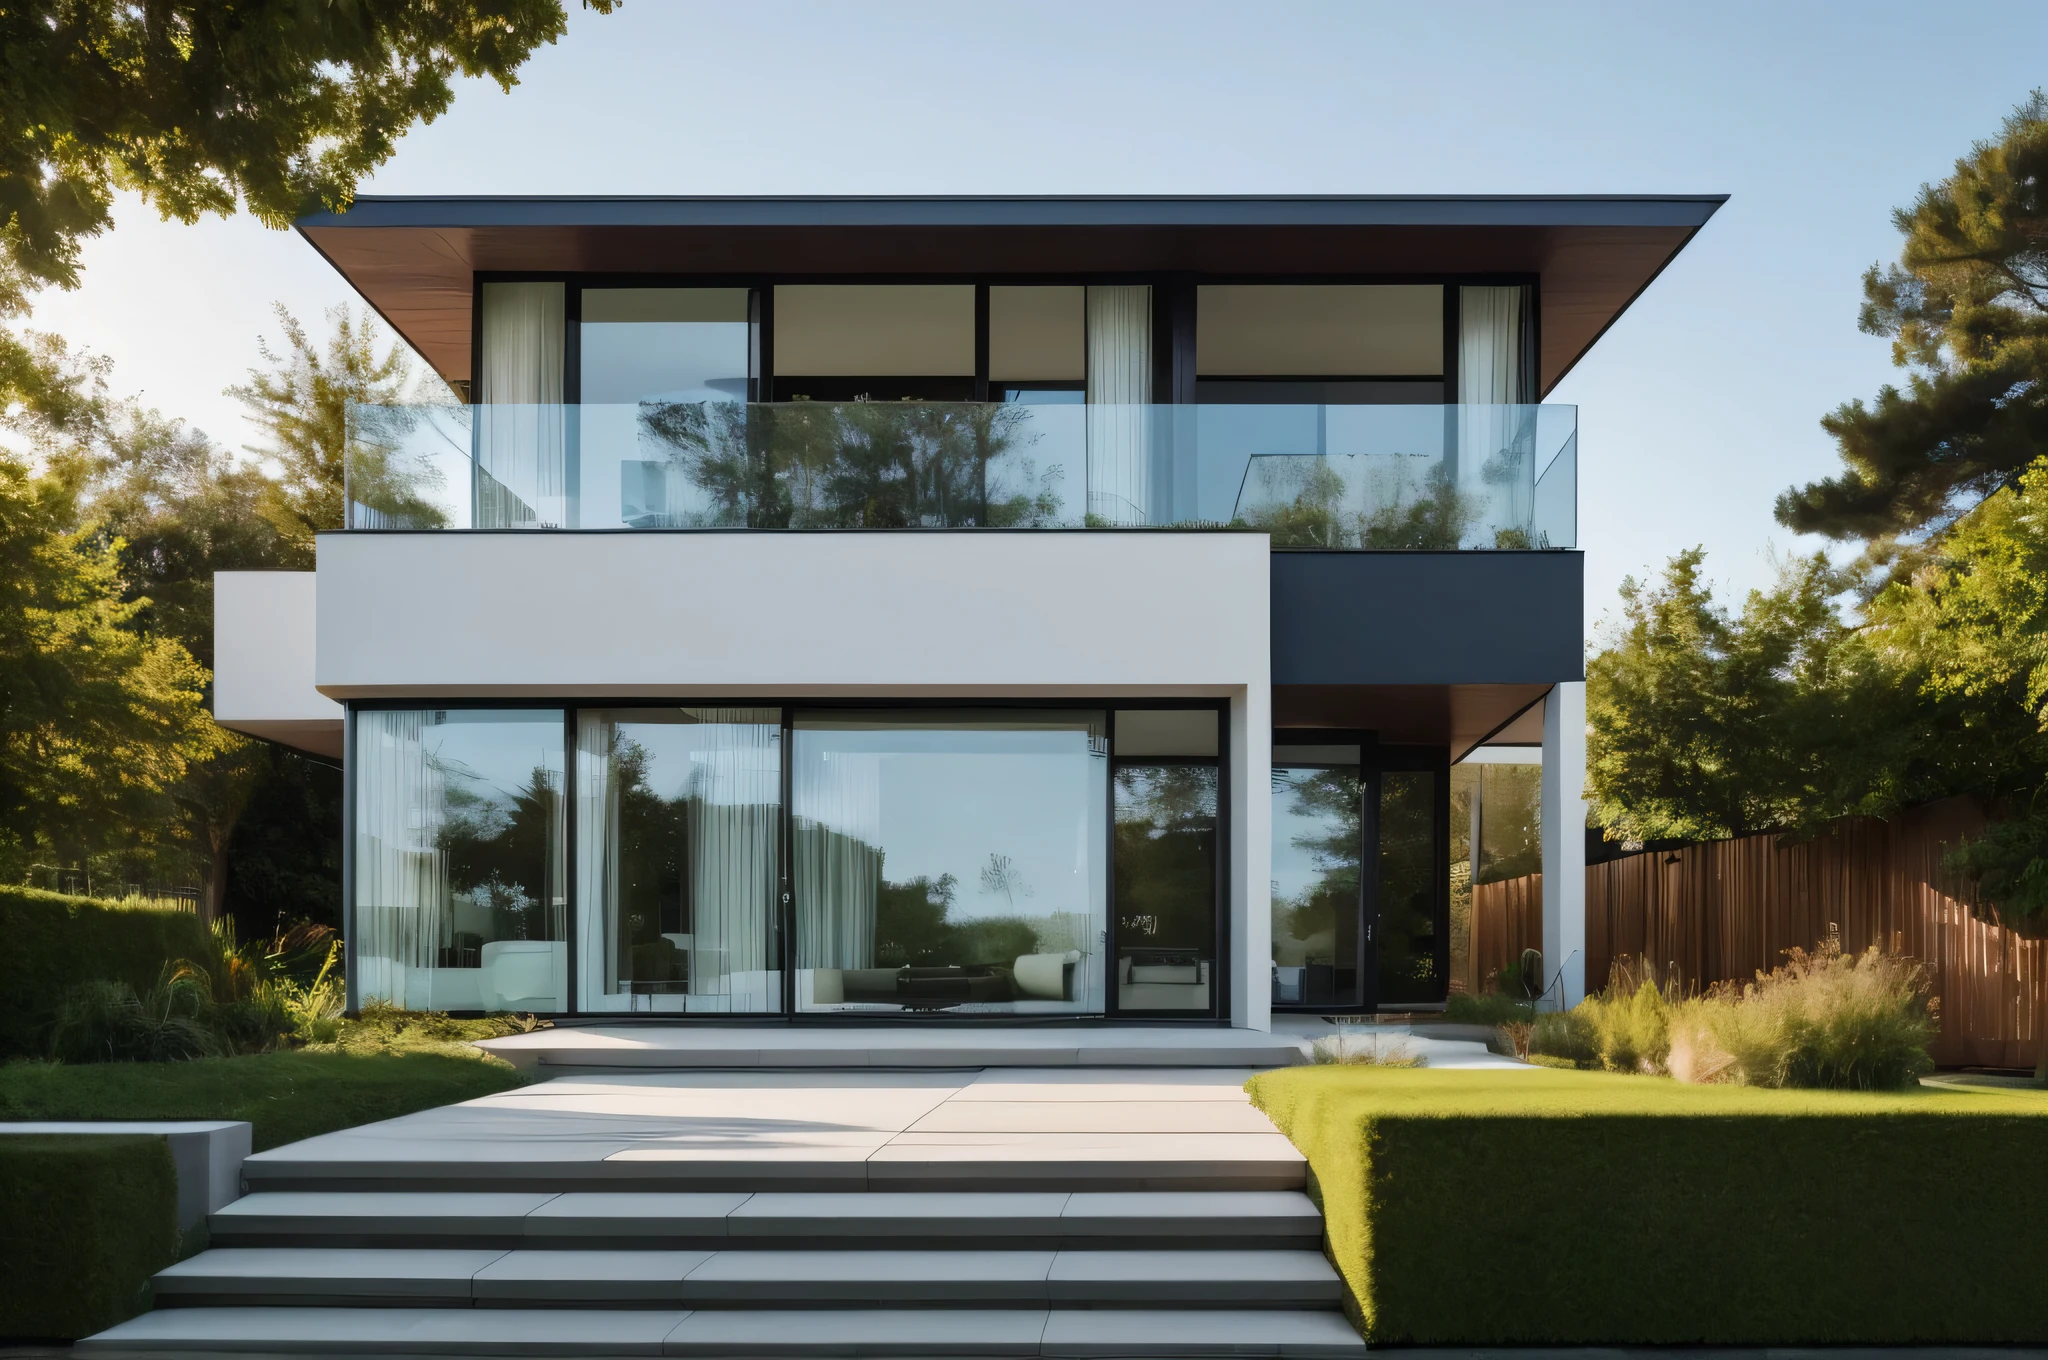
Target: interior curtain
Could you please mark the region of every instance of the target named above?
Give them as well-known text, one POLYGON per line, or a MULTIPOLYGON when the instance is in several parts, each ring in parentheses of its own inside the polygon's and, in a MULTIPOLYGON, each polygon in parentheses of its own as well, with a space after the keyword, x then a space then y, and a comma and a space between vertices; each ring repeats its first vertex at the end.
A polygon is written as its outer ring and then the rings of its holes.
POLYGON ((1087 513, 1103 524, 1142 525, 1150 522, 1151 491, 1152 341, 1151 288, 1145 285, 1089 286, 1086 291, 1087 513))
POLYGON ((734 975, 758 974, 773 968, 771 926, 780 846, 780 713, 775 710, 694 709, 689 712, 703 724, 693 756, 686 843, 691 867, 692 945, 689 990, 692 995, 731 997, 734 975))
POLYGON ((796 896, 796 968, 868 968, 873 967, 876 918, 883 859, 881 848, 881 756, 872 752, 818 751, 793 766, 793 862, 796 896))
POLYGON ((1458 381, 1460 486, 1483 495, 1488 505, 1488 528, 1527 530, 1533 508, 1533 429, 1532 412, 1521 405, 1522 324, 1525 290, 1519 286, 1466 286, 1459 289, 1458 381))
POLYGON ((477 528, 568 527, 566 412, 564 402, 565 285, 560 282, 485 283, 482 287, 481 350, 477 365, 476 501, 473 522, 477 528))
POLYGON ((432 715, 417 711, 363 710, 356 715, 355 780, 356 784, 354 937, 359 1001, 383 1000, 399 1006, 433 1009, 432 985, 440 948, 449 943, 449 875, 441 841, 446 807, 443 775, 429 754, 423 739, 432 715))
POLYGON ((622 970, 619 913, 619 824, 616 761, 617 723, 600 713, 585 712, 578 715, 576 805, 578 901, 582 904, 579 953, 582 959, 582 993, 587 996, 619 993, 622 970))

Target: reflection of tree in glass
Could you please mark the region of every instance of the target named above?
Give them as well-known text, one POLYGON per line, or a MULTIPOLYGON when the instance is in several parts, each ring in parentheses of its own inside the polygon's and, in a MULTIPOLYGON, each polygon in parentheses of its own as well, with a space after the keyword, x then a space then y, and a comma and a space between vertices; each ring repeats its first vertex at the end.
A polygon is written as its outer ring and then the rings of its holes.
POLYGON ((1116 771, 1114 872, 1119 938, 1125 946, 1208 950, 1213 947, 1216 892, 1215 864, 1218 772, 1214 766, 1166 765, 1122 765, 1116 771))
POLYGON ((1010 966, 1018 956, 1036 952, 1036 933, 1030 922, 1009 916, 955 922, 950 917, 958 886, 953 874, 943 874, 935 879, 924 875, 899 883, 882 879, 877 900, 874 961, 879 968, 982 965, 1010 966))
POLYGON ((633 946, 653 943, 663 930, 681 930, 687 795, 665 800, 650 784, 648 776, 650 756, 645 746, 622 733, 614 733, 610 756, 616 791, 616 906, 621 958, 629 958, 633 946))
POLYGON ((1483 512, 1481 503, 1460 491, 1445 467, 1437 461, 1417 480, 1404 470, 1355 473, 1366 481, 1355 491, 1331 460, 1310 456, 1272 456, 1253 459, 1260 487, 1252 504, 1240 512, 1247 526, 1268 531, 1279 546, 1375 549, 1456 549, 1483 512), (1366 509, 1350 509, 1346 500, 1362 501, 1366 509))
POLYGON ((1428 771, 1388 771, 1381 776, 1377 894, 1380 999, 1381 1003, 1442 1000, 1435 955, 1438 884, 1442 871, 1436 839, 1436 776, 1428 771))
POLYGON ((479 775, 453 762, 438 762, 444 781, 445 813, 437 844, 445 856, 450 892, 490 907, 493 938, 500 940, 544 940, 558 937, 553 910, 556 833, 560 811, 560 793, 551 770, 536 766, 525 785, 508 794, 492 788, 479 775))
POLYGON ((1300 831, 1290 839, 1293 846, 1308 853, 1319 878, 1291 902, 1275 901, 1276 928, 1284 929, 1286 936, 1307 946, 1324 961, 1333 961, 1339 927, 1356 919, 1362 892, 1360 865, 1362 826, 1362 789, 1355 770, 1341 769, 1274 771, 1275 784, 1291 790, 1298 815, 1314 829, 1300 831))
POLYGON ((981 892, 986 895, 1002 896, 1014 910, 1017 896, 1030 897, 1035 895, 1035 891, 1024 878, 1021 871, 1009 856, 992 852, 987 863, 980 871, 981 892))
POLYGON ((421 444, 441 443, 465 460, 469 456, 466 414, 454 406, 354 404, 347 408, 344 474, 349 528, 435 529, 445 527, 447 518, 439 504, 446 498, 446 477, 421 444), (454 445, 443 421, 461 430, 461 446, 454 445))
POLYGON ((1039 475, 1033 462, 1017 453, 1030 439, 1027 409, 1009 405, 859 402, 842 404, 797 402, 747 407, 736 403, 644 403, 639 417, 644 437, 669 451, 669 462, 709 503, 695 518, 706 524, 758 527, 1036 527, 1058 521, 1061 468, 1039 475))

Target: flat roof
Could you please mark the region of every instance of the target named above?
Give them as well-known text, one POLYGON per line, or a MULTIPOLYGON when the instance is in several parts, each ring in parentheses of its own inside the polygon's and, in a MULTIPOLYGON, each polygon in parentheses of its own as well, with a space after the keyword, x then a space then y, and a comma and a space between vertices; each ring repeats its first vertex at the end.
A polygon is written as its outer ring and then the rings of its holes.
POLYGON ((460 382, 469 378, 473 273, 551 272, 765 280, 1150 275, 1268 279, 1337 278, 1388 281, 1468 275, 1534 275, 1540 280, 1540 386, 1547 393, 1717 210, 1727 195, 749 196, 365 196, 344 213, 319 212, 299 219, 296 227, 443 377, 460 382))

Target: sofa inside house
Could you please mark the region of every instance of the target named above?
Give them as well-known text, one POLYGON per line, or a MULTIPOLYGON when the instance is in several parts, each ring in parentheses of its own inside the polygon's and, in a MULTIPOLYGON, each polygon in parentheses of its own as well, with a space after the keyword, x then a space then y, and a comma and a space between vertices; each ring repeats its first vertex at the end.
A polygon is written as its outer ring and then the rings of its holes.
POLYGON ((1072 1002, 1075 998, 1075 974, 1083 956, 1078 950, 1022 955, 1009 962, 942 966, 848 969, 817 968, 809 971, 811 1006, 822 1007, 845 1005, 887 1005, 916 1010, 934 1010, 969 1004, 990 1004, 1029 1001, 1072 1002))

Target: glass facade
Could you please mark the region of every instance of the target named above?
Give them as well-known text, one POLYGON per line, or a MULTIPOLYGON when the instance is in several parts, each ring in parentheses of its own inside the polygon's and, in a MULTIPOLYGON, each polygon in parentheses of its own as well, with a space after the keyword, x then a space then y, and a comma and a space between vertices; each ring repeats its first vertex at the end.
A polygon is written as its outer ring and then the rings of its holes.
POLYGON ((792 869, 796 1006, 799 1011, 1010 1013, 1086 1013, 1103 1011, 1109 757, 1100 710, 799 711, 792 722, 792 869))
POLYGON ((1364 786, 1354 748, 1331 748, 1330 752, 1301 751, 1282 764, 1283 752, 1276 749, 1272 778, 1272 920, 1273 1002, 1276 1006, 1348 1008, 1364 1004, 1362 964, 1364 786))
MULTIPOLYGON (((357 709, 353 711, 350 972, 355 998, 420 1010, 755 1015, 783 1013, 1210 1016, 1223 1012, 1228 791, 1223 714, 1215 705, 1144 709, 1001 706, 822 708, 633 705, 580 708, 357 709)), ((1284 1009, 1394 1009, 1437 1004, 1471 968, 1470 908, 1454 926, 1449 891, 1448 772, 1423 749, 1348 745, 1273 747, 1271 881, 1272 1004, 1284 1009)))
POLYGON ((781 853, 781 715, 778 709, 671 708, 579 711, 577 722, 577 881, 580 909, 581 1009, 741 1013, 777 1012, 783 999, 777 902, 781 853))
POLYGON ((354 756, 352 978, 359 1000, 384 1000, 411 1010, 559 1011, 567 1005, 567 909, 564 844, 565 715, 561 709, 366 710, 356 714, 354 756))

